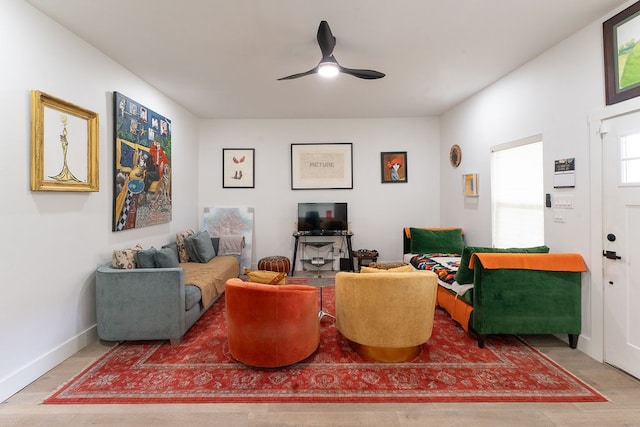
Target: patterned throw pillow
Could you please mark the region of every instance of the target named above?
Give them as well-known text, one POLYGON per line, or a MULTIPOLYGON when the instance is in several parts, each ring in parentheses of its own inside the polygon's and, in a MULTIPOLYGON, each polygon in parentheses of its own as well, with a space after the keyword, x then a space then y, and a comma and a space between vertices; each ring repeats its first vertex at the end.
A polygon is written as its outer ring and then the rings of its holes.
POLYGON ((276 285, 286 285, 286 280, 287 274, 285 273, 274 272, 263 270, 250 270, 245 267, 244 272, 249 278, 250 282, 265 284, 276 285))
POLYGON ((132 269, 136 268, 136 253, 144 248, 139 244, 132 248, 121 250, 114 250, 112 257, 112 268, 117 269, 132 269))
POLYGON ((189 262, 190 260, 185 244, 184 239, 189 236, 194 235, 194 230, 188 230, 184 232, 176 234, 176 242, 178 250, 179 262, 189 262))

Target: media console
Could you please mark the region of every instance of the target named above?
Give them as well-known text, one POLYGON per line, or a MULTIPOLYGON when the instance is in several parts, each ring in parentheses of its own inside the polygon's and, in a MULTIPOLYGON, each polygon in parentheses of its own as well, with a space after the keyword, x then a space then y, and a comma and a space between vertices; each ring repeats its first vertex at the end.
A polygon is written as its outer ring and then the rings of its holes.
MULTIPOLYGON (((319 232, 304 232, 304 231, 292 233, 295 240, 294 245, 293 259, 291 269, 291 276, 294 276, 297 256, 301 242, 300 237, 304 240, 301 244, 318 247, 332 245, 333 241, 320 241, 314 240, 307 242, 306 239, 311 238, 315 239, 319 237, 340 237, 346 242, 347 250, 347 264, 349 271, 354 271, 354 262, 351 238, 354 234, 343 230, 335 231, 324 230, 319 232)), ((314 265, 318 265, 318 261, 314 263, 312 258, 311 263, 314 265)))

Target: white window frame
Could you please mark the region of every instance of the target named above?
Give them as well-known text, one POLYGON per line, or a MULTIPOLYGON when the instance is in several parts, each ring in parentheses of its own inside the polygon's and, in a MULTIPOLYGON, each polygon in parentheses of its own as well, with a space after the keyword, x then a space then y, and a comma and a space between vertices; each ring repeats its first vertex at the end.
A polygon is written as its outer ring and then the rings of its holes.
POLYGON ((544 245, 544 229, 543 142, 542 135, 535 135, 530 137, 491 147, 491 195, 492 243, 494 247, 527 247, 544 245), (506 150, 526 147, 535 150, 539 149, 532 159, 530 150, 520 150, 511 152, 516 159, 505 162, 506 169, 501 167, 500 163, 505 161, 506 150), (540 178, 532 182, 531 176, 540 178), (526 157, 521 155, 528 152, 526 157))

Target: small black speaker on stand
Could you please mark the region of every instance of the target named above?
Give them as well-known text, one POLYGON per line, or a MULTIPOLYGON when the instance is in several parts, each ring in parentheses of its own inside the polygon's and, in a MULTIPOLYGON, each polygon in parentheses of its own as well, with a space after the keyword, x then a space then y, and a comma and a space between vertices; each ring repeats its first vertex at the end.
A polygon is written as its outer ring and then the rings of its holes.
POLYGON ((350 267, 348 258, 340 258, 340 271, 349 271, 350 267))

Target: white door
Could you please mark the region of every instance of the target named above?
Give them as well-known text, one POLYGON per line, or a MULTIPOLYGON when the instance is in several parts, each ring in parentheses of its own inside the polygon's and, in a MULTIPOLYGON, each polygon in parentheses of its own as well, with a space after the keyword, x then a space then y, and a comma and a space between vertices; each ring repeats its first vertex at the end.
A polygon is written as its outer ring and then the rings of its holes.
POLYGON ((603 223, 604 309, 604 360, 640 379, 640 112, 635 112, 609 120, 605 124, 607 131, 603 140, 603 204, 603 223))

